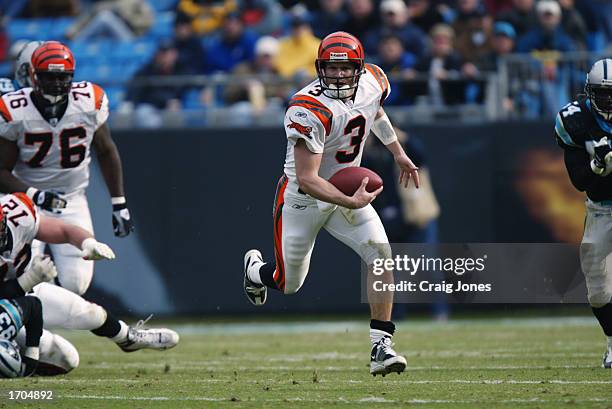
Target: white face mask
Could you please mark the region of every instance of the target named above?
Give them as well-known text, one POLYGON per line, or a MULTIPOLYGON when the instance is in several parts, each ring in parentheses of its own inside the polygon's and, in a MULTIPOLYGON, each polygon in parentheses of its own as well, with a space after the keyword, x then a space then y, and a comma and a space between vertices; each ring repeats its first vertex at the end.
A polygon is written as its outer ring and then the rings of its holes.
POLYGON ((355 88, 351 88, 349 85, 345 84, 339 87, 335 84, 331 84, 327 86, 331 89, 329 89, 324 91, 325 95, 331 98, 345 99, 352 97, 355 91, 355 88))

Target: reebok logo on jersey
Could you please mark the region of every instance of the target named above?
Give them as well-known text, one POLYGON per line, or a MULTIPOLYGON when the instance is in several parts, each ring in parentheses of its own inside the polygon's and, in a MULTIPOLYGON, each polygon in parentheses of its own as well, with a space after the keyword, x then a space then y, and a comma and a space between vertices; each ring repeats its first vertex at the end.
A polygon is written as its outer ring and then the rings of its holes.
POLYGON ((294 129, 300 133, 301 134, 309 138, 310 139, 312 139, 311 133, 312 131, 312 127, 303 125, 298 123, 291 120, 291 124, 286 125, 290 129, 294 129))

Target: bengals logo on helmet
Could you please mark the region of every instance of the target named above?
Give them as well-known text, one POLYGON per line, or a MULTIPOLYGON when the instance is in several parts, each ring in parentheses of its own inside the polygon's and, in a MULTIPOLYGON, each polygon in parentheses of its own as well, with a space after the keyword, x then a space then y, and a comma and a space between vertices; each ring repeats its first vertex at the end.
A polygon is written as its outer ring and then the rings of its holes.
POLYGON ((312 127, 303 125, 292 120, 291 119, 291 124, 287 124, 287 128, 292 129, 294 129, 303 135, 311 139, 312 138, 311 134, 312 130, 312 127))

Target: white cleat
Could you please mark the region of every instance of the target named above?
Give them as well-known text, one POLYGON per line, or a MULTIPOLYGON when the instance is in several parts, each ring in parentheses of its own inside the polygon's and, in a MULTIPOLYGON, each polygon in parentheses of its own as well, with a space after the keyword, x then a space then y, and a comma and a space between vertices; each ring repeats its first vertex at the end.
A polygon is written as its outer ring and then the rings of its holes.
POLYGON ((248 270, 258 264, 263 263, 262 255, 260 251, 255 249, 251 249, 245 253, 244 260, 244 276, 243 287, 246 295, 251 303, 256 306, 261 306, 266 302, 267 296, 267 286, 257 284, 250 280, 248 274, 248 270))
POLYGON ((116 344, 125 352, 132 352, 143 349, 165 350, 175 347, 179 341, 179 335, 175 331, 165 328, 144 328, 144 324, 153 316, 151 315, 145 320, 141 320, 134 326, 129 327, 128 331, 127 340, 122 343, 116 344))
POLYGON ((612 369, 612 347, 609 347, 603 357, 602 367, 608 369, 612 369))
POLYGON ((370 373, 374 376, 381 374, 383 377, 389 373, 395 372, 399 374, 404 371, 407 365, 406 358, 396 353, 392 348, 393 344, 391 341, 391 337, 385 336, 376 344, 372 347, 370 366, 370 373))

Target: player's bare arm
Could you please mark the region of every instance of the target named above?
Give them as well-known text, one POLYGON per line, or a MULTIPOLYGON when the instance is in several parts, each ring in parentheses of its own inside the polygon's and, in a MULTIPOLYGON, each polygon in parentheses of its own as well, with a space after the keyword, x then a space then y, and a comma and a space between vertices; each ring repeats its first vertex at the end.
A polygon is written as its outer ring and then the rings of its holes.
POLYGON ((393 155, 396 162, 400 168, 400 172, 399 183, 407 189, 409 181, 412 178, 417 189, 420 185, 419 180, 418 169, 407 155, 401 145, 398 141, 393 128, 382 106, 377 113, 375 119, 373 130, 377 137, 384 143, 386 147, 393 155))
POLYGON ((24 192, 28 189, 27 185, 12 174, 12 171, 18 159, 18 148, 16 143, 0 137, 0 192, 5 193, 24 192))
POLYGON ((123 177, 122 167, 119 152, 111 136, 110 130, 106 122, 95 132, 93 139, 93 145, 97 155, 101 170, 111 197, 117 197, 124 196, 123 177))
POLYGON ((93 145, 97 155, 101 170, 111 197, 113 208, 113 229, 116 236, 121 237, 125 237, 133 231, 133 226, 125 197, 123 182, 123 174, 120 156, 117 148, 111 136, 110 130, 106 122, 95 133, 93 139, 93 145))
POLYGON ((364 178, 361 185, 352 197, 344 194, 329 182, 318 175, 321 162, 322 154, 316 154, 310 151, 303 140, 298 140, 294 148, 297 179, 300 187, 304 192, 317 199, 330 203, 336 204, 343 207, 356 209, 364 207, 373 201, 376 197, 382 191, 382 187, 371 193, 366 191, 366 186, 368 182, 368 178, 364 178))
POLYGON ((84 258, 93 260, 106 259, 110 260, 115 258, 113 251, 104 243, 97 242, 91 233, 77 226, 65 222, 57 218, 40 215, 41 219, 36 238, 41 241, 52 244, 59 244, 68 243, 82 250, 84 258))

